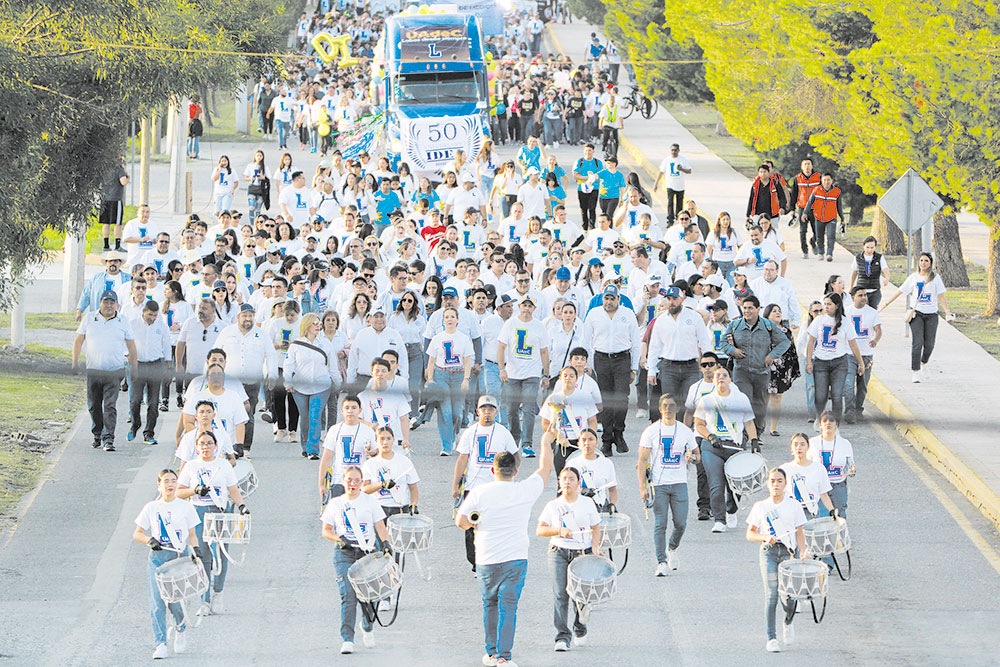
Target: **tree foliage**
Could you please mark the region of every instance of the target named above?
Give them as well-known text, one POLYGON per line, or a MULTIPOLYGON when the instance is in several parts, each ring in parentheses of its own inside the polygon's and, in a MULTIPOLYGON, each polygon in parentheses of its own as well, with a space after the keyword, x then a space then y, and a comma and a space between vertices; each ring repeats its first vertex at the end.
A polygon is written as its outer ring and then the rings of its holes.
POLYGON ((281 47, 287 24, 277 0, 87 0, 69 3, 45 3, 35 0, 0 0, 0 112, 0 150, 8 159, 0 174, 0 272, 9 278, 0 281, 0 304, 9 304, 11 280, 30 266, 48 259, 38 240, 46 228, 78 231, 93 208, 106 175, 121 156, 131 121, 176 95, 188 95, 200 83, 232 88, 250 75, 274 66, 272 58, 244 54, 273 52, 281 47), (224 54, 192 51, 229 52, 224 54))
POLYGON ((601 25, 604 21, 606 12, 606 8, 602 0, 568 0, 568 6, 573 15, 582 18, 587 22, 595 26, 601 25))

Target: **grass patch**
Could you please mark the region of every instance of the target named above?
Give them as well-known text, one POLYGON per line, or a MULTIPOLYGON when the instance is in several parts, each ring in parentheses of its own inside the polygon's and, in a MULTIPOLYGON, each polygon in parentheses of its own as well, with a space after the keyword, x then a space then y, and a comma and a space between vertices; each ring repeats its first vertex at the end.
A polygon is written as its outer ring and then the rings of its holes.
MULTIPOLYGON (((85 405, 84 377, 52 372, 38 372, 39 369, 67 367, 70 357, 70 352, 30 343, 23 353, 0 351, 0 518, 6 518, 14 509, 22 497, 34 487, 48 455, 72 424, 77 412, 85 405), (34 437, 24 441, 15 440, 12 435, 24 432, 34 437)), ((1 345, 9 341, 0 340, 1 345)))
MULTIPOLYGON (((87 246, 86 254, 100 254, 103 250, 103 242, 102 229, 98 222, 98 216, 95 210, 88 219, 88 227, 86 236, 87 246)), ((42 235, 42 245, 48 250, 56 252, 63 250, 65 239, 65 232, 58 232, 48 228, 42 235)), ((129 205, 124 207, 122 225, 136 216, 136 207, 129 205)))
MULTIPOLYGON (((26 329, 54 329, 71 331, 75 331, 79 325, 76 321, 74 313, 27 313, 25 325, 26 329)), ((0 327, 11 327, 11 314, 4 313, 0 315, 0 327)))
MULTIPOLYGON (((987 279, 986 268, 966 260, 966 268, 971 285, 966 288, 949 288, 946 296, 950 310, 957 317, 952 324, 967 337, 981 346, 996 359, 1000 360, 1000 328, 993 317, 981 315, 987 308, 987 279)), ((874 208, 867 209, 864 220, 870 225, 848 227, 846 234, 840 236, 839 243, 854 253, 861 252, 863 239, 869 235, 874 208)), ((898 287, 907 277, 907 259, 905 255, 885 256, 890 269, 890 281, 898 287)))
POLYGON ((721 136, 716 132, 717 128, 718 112, 713 106, 704 104, 678 103, 664 104, 665 109, 671 114, 704 145, 731 166, 734 170, 751 179, 755 177, 761 158, 756 152, 745 146, 741 140, 733 135, 721 136))

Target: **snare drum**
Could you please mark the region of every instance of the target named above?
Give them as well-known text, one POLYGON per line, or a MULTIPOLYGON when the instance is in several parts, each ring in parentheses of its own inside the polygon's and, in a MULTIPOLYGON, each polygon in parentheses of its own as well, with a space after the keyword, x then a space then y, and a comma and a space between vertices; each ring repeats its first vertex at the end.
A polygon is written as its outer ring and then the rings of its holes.
POLYGON ((351 565, 347 573, 348 580, 355 592, 358 599, 363 602, 374 602, 389 597, 401 587, 401 574, 393 558, 380 553, 373 553, 363 557, 351 565))
POLYGON ((621 513, 603 514, 601 516, 599 527, 601 531, 601 539, 600 546, 602 550, 617 549, 627 549, 631 543, 631 521, 629 516, 621 513))
POLYGON ((780 562, 778 569, 778 589, 779 595, 796 600, 815 600, 826 597, 828 588, 828 569, 825 563, 813 560, 797 560, 791 559, 780 562))
POLYGON ((249 496, 253 494, 258 485, 257 477, 253 465, 245 459, 241 458, 236 461, 233 471, 238 481, 237 486, 245 501, 249 496))
POLYGON ((739 452, 727 459, 724 465, 724 474, 733 493, 742 496, 752 496, 765 488, 767 476, 767 464, 765 460, 760 454, 748 452, 739 452))
POLYGON ((250 514, 242 515, 238 513, 205 513, 203 520, 204 527, 203 536, 205 543, 210 544, 220 543, 227 544, 249 544, 251 532, 251 525, 250 514))
POLYGON ((595 605, 610 601, 616 593, 617 587, 617 577, 615 565, 607 558, 594 555, 582 555, 572 560, 567 569, 567 584, 566 589, 571 599, 579 605, 595 605))
POLYGON ((161 597, 164 603, 178 603, 188 599, 199 597, 208 590, 209 583, 207 575, 200 561, 184 556, 180 556, 161 565, 155 570, 154 577, 161 597))
POLYGON ((851 547, 851 541, 846 521, 843 517, 834 518, 829 516, 810 519, 803 526, 803 531, 807 553, 816 556, 824 556, 846 553, 851 547))
POLYGON ((399 514, 388 517, 386 526, 390 543, 394 550, 401 553, 413 553, 427 550, 432 546, 433 528, 433 519, 422 515, 399 514))

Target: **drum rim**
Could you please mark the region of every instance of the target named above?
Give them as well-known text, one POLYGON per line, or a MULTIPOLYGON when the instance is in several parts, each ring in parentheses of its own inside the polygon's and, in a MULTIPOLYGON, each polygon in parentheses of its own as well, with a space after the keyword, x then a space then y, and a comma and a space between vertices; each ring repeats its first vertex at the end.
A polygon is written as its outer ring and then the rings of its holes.
POLYGON ((820 573, 827 572, 828 569, 826 564, 820 561, 814 560, 787 559, 779 563, 779 571, 784 571, 790 574, 798 575, 820 573))
POLYGON ((760 454, 752 452, 743 451, 735 454, 725 461, 724 466, 724 472, 727 477, 733 477, 741 479, 758 474, 762 469, 766 470, 767 466, 766 459, 760 454), (759 460, 759 464, 755 465, 753 469, 744 474, 735 474, 739 471, 734 470, 730 474, 730 467, 734 468, 738 465, 742 465, 741 459, 749 464, 751 457, 756 460, 759 460))
POLYGON ((412 515, 408 514, 395 514, 387 518, 386 523, 386 527, 394 526, 398 529, 410 529, 410 526, 401 525, 405 522, 416 521, 423 524, 419 527, 424 529, 433 528, 434 524, 433 518, 419 514, 412 515))

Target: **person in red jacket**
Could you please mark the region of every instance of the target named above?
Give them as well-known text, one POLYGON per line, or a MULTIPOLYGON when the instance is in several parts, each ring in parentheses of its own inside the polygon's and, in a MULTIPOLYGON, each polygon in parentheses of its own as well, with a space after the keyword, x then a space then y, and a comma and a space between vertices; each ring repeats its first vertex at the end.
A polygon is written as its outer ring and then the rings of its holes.
POLYGON ((752 183, 748 201, 746 217, 748 221, 757 222, 760 217, 766 217, 773 220, 785 212, 787 203, 784 190, 776 180, 771 178, 771 168, 766 164, 761 164, 758 169, 758 175, 752 183))
POLYGON ((838 217, 842 227, 844 223, 840 189, 834 186, 832 173, 823 173, 820 186, 815 189, 807 201, 806 209, 811 212, 815 223, 817 249, 819 257, 822 261, 824 250, 824 244, 826 248, 826 260, 832 263, 836 231, 836 221, 838 217))
POLYGON ((800 240, 803 259, 808 259, 809 247, 818 255, 816 241, 817 233, 811 212, 806 205, 814 190, 820 185, 821 179, 820 174, 814 171, 812 160, 808 158, 801 161, 801 171, 792 182, 789 200, 795 207, 794 214, 789 222, 789 226, 794 226, 795 222, 800 222, 800 240), (811 230, 811 238, 807 241, 807 230, 811 230))

